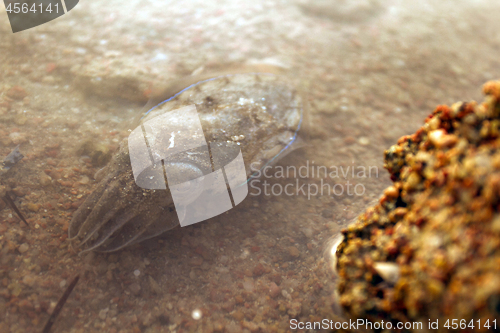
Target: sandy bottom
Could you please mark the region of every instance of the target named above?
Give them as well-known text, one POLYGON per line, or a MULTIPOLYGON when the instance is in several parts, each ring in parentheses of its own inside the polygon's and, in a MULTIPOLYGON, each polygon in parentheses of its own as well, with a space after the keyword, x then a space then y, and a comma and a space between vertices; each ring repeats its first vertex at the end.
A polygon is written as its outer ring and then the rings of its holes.
POLYGON ((0 201, 0 332, 39 332, 74 275, 82 276, 54 326, 52 332, 289 332, 291 319, 302 321, 336 320, 340 314, 333 305, 335 276, 330 261, 331 239, 369 205, 376 201, 389 183, 388 174, 383 168, 383 152, 402 135, 413 133, 436 105, 481 98, 480 87, 485 81, 500 77, 499 32, 500 3, 493 1, 425 1, 411 6, 408 1, 350 1, 277 1, 172 2, 134 1, 82 1, 68 14, 40 27, 12 35, 4 9, 0 15, 0 156, 6 156, 18 143, 25 158, 0 178, 0 184, 8 189, 31 226, 27 229, 13 211, 0 201), (95 186, 94 173, 101 167, 78 151, 84 141, 92 140, 113 153, 128 134, 126 122, 141 110, 153 86, 189 75, 223 69, 229 64, 279 67, 302 90, 308 102, 307 125, 303 133, 307 146, 288 155, 279 165, 308 169, 310 174, 265 178, 269 185, 260 184, 239 207, 195 226, 174 229, 164 235, 113 254, 90 253, 78 256, 79 250, 66 239, 71 215, 95 186), (279 194, 277 189, 291 183, 296 192, 291 195, 279 194), (324 183, 335 189, 335 193, 320 192, 324 183), (328 168, 328 174, 317 174, 318 166, 328 168))

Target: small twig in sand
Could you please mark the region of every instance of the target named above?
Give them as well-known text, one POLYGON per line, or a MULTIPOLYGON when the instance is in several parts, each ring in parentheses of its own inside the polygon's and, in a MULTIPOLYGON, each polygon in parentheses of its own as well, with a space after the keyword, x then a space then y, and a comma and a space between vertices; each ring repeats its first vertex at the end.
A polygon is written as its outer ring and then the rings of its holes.
POLYGON ((79 275, 76 275, 71 282, 58 302, 47 322, 42 332, 43 333, 49 333, 52 326, 59 314, 71 293, 74 288, 76 285, 79 279, 79 275))
POLYGON ((19 217, 25 224, 29 229, 30 227, 30 226, 20 211, 17 207, 14 202, 6 190, 5 194, 2 199, 12 208, 19 217))

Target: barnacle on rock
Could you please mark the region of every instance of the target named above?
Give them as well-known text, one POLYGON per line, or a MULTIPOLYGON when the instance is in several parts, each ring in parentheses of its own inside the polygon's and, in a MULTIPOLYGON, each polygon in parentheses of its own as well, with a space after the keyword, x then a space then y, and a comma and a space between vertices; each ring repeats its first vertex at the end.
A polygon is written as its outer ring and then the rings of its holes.
POLYGON ((441 104, 425 121, 425 125, 411 135, 402 137, 397 143, 385 152, 385 166, 395 183, 385 191, 379 203, 358 217, 357 221, 342 232, 344 237, 336 252, 336 266, 339 277, 338 290, 340 297, 339 302, 348 315, 354 318, 364 318, 374 322, 422 322, 425 329, 429 319, 439 319, 439 331, 448 331, 445 320, 455 318, 464 319, 468 324, 473 320, 474 330, 485 330, 484 324, 488 318, 490 326, 500 315, 500 171, 500 81, 486 83, 483 88, 486 97, 483 103, 457 103, 449 107, 441 104), (476 327, 480 319, 482 327, 476 327))

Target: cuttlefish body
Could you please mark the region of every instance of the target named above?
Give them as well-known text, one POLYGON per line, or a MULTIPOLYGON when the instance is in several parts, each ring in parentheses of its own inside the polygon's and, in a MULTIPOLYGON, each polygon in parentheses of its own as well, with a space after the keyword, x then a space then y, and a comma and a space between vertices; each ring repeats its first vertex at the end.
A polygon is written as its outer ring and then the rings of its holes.
MULTIPOLYGON (((179 128, 189 128, 191 119, 179 111, 189 107, 197 113, 203 132, 194 134, 205 140, 208 147, 223 146, 228 152, 227 163, 241 151, 247 181, 254 172, 276 161, 292 149, 303 120, 303 102, 297 90, 281 76, 263 73, 246 73, 217 76, 191 84, 149 110, 141 119, 141 123, 133 132, 139 136, 151 134, 149 124, 156 119, 168 119, 166 126, 174 124, 179 128)), ((170 188, 177 184, 176 177, 182 178, 186 176, 197 177, 215 171, 213 150, 206 155, 206 149, 196 149, 162 159, 150 151, 147 156, 158 162, 150 170, 153 174, 147 179, 156 179, 146 186, 140 182, 137 169, 131 159, 136 153, 133 143, 132 135, 121 143, 119 150, 104 170, 104 177, 75 213, 69 226, 69 238, 77 240, 84 251, 110 252, 153 237, 179 225, 179 217, 187 213, 176 211, 170 188), (170 177, 153 176, 156 167, 170 170, 170 177)), ((163 141, 157 140, 154 144, 165 151, 173 147, 182 147, 183 142, 178 140, 180 131, 170 131, 163 141)), ((155 130, 159 132, 162 128, 160 123, 155 130)))

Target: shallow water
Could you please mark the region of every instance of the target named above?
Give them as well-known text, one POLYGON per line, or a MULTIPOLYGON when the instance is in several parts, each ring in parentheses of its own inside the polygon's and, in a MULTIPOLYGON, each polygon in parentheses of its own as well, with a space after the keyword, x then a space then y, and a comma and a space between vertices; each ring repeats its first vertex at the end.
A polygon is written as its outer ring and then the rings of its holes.
POLYGON ((25 158, 0 177, 0 183, 12 190, 14 200, 32 227, 26 228, 13 211, 0 200, 0 332, 39 332, 74 275, 82 276, 52 329, 57 332, 290 332, 290 320, 338 319, 333 297, 335 277, 331 268, 330 252, 333 237, 378 198, 390 180, 382 166, 383 152, 401 136, 415 131, 436 105, 480 98, 480 87, 486 80, 498 78, 500 67, 498 58, 500 5, 493 1, 426 1, 413 4, 407 1, 317 1, 289 1, 165 2, 161 1, 95 2, 83 1, 68 14, 37 28, 12 34, 3 8, 0 17, 0 156, 6 156, 18 143, 25 158), (247 66, 277 70, 302 91, 309 108, 303 135, 307 145, 282 159, 275 168, 250 187, 248 197, 234 209, 207 221, 169 231, 164 235, 111 254, 90 253, 78 257, 79 249, 66 239, 69 221, 77 208, 96 186, 95 174, 107 159, 89 156, 97 150, 106 156, 115 152, 120 141, 129 135, 127 121, 140 113, 154 87, 188 76, 228 70, 236 71, 247 66), (82 144, 91 140, 90 151, 81 150, 82 144))

